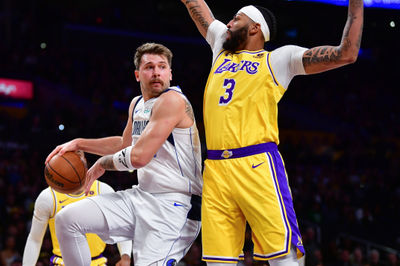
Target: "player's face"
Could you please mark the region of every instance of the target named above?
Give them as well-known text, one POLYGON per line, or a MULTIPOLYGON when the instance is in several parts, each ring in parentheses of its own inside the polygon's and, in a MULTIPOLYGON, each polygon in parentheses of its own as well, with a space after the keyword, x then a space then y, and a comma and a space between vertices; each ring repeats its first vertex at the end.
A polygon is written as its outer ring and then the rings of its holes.
POLYGON ((227 25, 228 30, 227 31, 227 37, 224 43, 223 44, 223 48, 229 51, 235 52, 236 51, 240 50, 244 47, 248 37, 249 19, 248 17, 240 13, 234 16, 234 17, 227 25))
POLYGON ((168 61, 166 57, 162 55, 152 54, 144 54, 141 59, 139 70, 135 71, 136 80, 140 83, 142 93, 145 99, 157 97, 165 90, 170 86, 170 82, 172 79, 172 73, 168 61))

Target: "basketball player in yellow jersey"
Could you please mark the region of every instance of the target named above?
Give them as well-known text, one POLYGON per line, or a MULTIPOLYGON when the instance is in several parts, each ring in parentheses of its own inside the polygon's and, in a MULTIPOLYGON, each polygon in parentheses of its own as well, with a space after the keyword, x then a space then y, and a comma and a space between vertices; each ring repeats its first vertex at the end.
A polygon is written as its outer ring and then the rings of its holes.
MULTIPOLYGON (((64 265, 61 255, 59 244, 55 232, 55 216, 60 210, 70 204, 81 200, 87 197, 92 197, 101 194, 109 193, 114 191, 108 184, 97 181, 92 185, 88 196, 85 196, 83 188, 75 193, 69 194, 65 194, 57 192, 50 187, 47 188, 42 191, 36 200, 31 229, 27 240, 23 256, 23 265, 26 266, 36 265, 39 255, 43 238, 46 231, 47 225, 49 225, 53 248, 53 255, 50 259, 50 265, 64 265)), ((102 254, 106 246, 106 245, 96 234, 87 234, 87 238, 89 243, 92 259, 91 266, 106 265, 107 259, 102 254)), ((130 265, 130 256, 132 249, 132 245, 130 241, 118 243, 118 247, 122 258, 119 263, 122 264, 124 260, 129 260, 129 263, 123 265, 130 265)), ((86 162, 83 152, 78 151, 82 158, 86 162)))
POLYGON ((269 261, 270 266, 283 265, 288 266, 299 265, 299 258, 303 257, 304 251, 283 161, 277 147, 279 143, 277 119, 278 109, 277 105, 294 76, 322 72, 355 62, 360 46, 363 23, 363 0, 349 0, 348 17, 341 41, 339 46, 322 46, 309 49, 293 45, 284 46, 270 52, 264 50, 264 43, 276 34, 276 21, 274 15, 266 8, 250 5, 239 10, 230 22, 226 25, 215 19, 204 0, 181 0, 187 8, 199 31, 211 46, 213 53, 213 62, 204 94, 204 117, 207 148, 207 158, 205 162, 202 210, 202 229, 203 259, 209 264, 236 263, 242 255, 246 219, 252 227, 255 259, 269 261))

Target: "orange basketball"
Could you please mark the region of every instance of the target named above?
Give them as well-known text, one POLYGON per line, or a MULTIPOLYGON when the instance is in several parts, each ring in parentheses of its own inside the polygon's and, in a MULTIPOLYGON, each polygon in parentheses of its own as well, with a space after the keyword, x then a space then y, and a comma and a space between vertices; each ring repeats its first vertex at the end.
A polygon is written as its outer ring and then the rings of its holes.
POLYGON ((46 165, 44 171, 46 181, 48 185, 58 192, 63 193, 72 193, 77 191, 83 187, 85 183, 85 179, 87 170, 86 162, 83 156, 82 157, 76 152, 67 152, 62 155, 56 154, 46 165))

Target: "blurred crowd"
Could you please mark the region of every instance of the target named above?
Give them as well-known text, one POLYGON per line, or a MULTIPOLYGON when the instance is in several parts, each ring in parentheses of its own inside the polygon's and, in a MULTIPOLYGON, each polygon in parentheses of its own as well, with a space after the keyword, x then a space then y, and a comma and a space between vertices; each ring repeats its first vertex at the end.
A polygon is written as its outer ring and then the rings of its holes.
MULTIPOLYGON (((211 54, 205 42, 200 39, 183 8, 178 10, 172 1, 145 1, 140 9, 133 4, 108 9, 105 1, 100 1, 98 8, 91 10, 91 1, 78 7, 66 4, 61 7, 43 0, 46 8, 40 9, 32 1, 29 6, 23 6, 25 1, 8 1, 0 13, 0 20, 5 26, 0 29, 0 36, 4 36, 0 42, 0 78, 28 79, 34 83, 34 98, 30 100, 17 100, 0 96, 0 217, 0 265, 21 265, 21 257, 30 226, 35 199, 46 186, 43 176, 44 160, 49 152, 57 145, 76 137, 98 137, 121 134, 126 122, 128 106, 131 98, 141 93, 133 75, 133 55, 137 46, 146 41, 162 42, 174 52, 172 85, 180 85, 193 104, 199 129, 202 134, 202 95, 211 61, 211 54), (70 25, 83 25, 111 29, 130 30, 136 34, 95 30, 70 25), (142 32, 154 29, 150 38, 142 32), (179 16, 186 16, 183 24, 178 21, 179 16), (151 15, 140 13, 145 7, 151 15), (9 18, 7 11, 13 10, 9 18), (135 14, 130 17, 129 10, 135 14)), ((366 23, 362 52, 356 64, 321 75, 295 77, 280 104, 280 150, 285 161, 294 200, 294 204, 307 253, 305 265, 399 265, 400 233, 398 226, 400 219, 400 163, 400 106, 396 97, 398 69, 390 62, 398 62, 399 56, 391 52, 400 45, 399 40, 382 31, 377 34, 389 40, 386 47, 379 46, 372 37, 373 25, 366 23)), ((272 48, 289 42, 306 46, 325 44, 332 37, 320 32, 313 37, 299 28, 295 37, 281 33, 282 42, 272 44, 272 48)), ((112 173, 101 178, 116 190, 128 188, 137 181, 134 173, 112 173)), ((199 237, 180 265, 205 265, 201 260, 201 242, 199 237)), ((47 233, 42 246, 38 265, 49 265, 51 242, 47 233)), ((251 232, 249 228, 244 249, 247 258, 240 265, 268 265, 251 260, 251 232)), ((119 259, 116 246, 108 246, 105 252, 111 266, 119 259)), ((228 17, 216 3, 217 15, 228 17)), ((341 32, 337 32, 333 44, 338 43, 341 32)), ((89 164, 94 162, 95 156, 88 155, 89 164)), ((281 27, 292 25, 284 22, 281 27)), ((369 17, 378 16, 376 12, 369 17)))

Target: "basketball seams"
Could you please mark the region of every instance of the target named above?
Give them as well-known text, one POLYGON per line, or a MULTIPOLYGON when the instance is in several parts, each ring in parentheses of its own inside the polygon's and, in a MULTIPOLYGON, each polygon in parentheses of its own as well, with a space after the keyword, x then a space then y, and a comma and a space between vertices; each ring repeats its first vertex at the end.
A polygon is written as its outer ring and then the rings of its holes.
POLYGON ((49 161, 48 165, 48 169, 49 168, 61 178, 73 184, 76 184, 81 182, 75 182, 70 180, 66 178, 55 170, 51 165, 49 161))
POLYGON ((58 154, 51 159, 45 166, 45 177, 47 184, 58 192, 67 194, 76 191, 84 185, 86 176, 87 166, 84 159, 81 156, 74 152, 67 152, 62 155, 58 154))
MULTIPOLYGON (((78 177, 79 181, 79 184, 82 185, 82 179, 78 172, 72 163, 64 156, 65 154, 60 156, 71 166, 75 173, 78 177)), ((83 163, 80 157, 75 153, 70 153, 73 154, 76 156, 78 156, 79 161, 83 163)))

